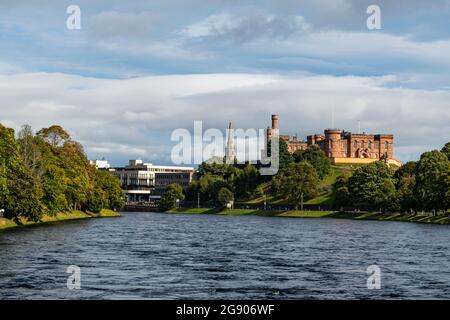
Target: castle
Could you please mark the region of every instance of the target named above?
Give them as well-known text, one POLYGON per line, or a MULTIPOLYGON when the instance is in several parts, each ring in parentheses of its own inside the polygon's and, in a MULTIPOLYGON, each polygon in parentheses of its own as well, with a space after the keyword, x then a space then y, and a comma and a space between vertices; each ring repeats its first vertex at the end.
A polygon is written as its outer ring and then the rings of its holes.
POLYGON ((283 135, 279 135, 278 114, 272 116, 272 126, 267 128, 266 132, 267 142, 273 136, 277 136, 286 142, 290 153, 293 153, 298 150, 304 150, 312 145, 317 145, 334 164, 344 163, 349 164, 365 164, 379 160, 384 158, 389 164, 401 166, 400 162, 393 158, 393 140, 394 138, 392 134, 356 134, 338 129, 325 129, 323 134, 308 135, 306 141, 299 140, 296 136, 283 135))

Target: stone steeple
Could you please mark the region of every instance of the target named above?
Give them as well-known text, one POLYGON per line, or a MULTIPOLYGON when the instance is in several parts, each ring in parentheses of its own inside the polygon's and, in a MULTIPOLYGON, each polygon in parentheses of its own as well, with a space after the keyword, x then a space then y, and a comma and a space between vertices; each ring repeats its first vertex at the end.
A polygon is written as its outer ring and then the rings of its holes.
POLYGON ((236 152, 234 144, 234 131, 232 128, 232 124, 230 121, 227 133, 227 144, 225 150, 225 159, 227 163, 234 163, 234 161, 236 158, 236 152))

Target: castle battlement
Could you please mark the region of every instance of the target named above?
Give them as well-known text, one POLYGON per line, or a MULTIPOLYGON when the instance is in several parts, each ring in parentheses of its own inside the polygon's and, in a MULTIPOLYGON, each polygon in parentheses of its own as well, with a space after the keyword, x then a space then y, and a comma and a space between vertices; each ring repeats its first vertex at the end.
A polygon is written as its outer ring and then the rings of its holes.
POLYGON ((267 139, 276 134, 287 143, 289 152, 293 153, 298 150, 304 150, 313 145, 317 145, 333 163, 346 163, 359 164, 368 163, 379 160, 384 158, 390 163, 397 165, 401 163, 393 158, 393 144, 394 136, 391 134, 379 134, 353 133, 335 128, 328 128, 324 130, 324 134, 319 134, 309 135, 305 141, 301 140, 296 136, 292 137, 288 135, 279 135, 279 120, 278 115, 272 115, 272 128, 267 128, 267 139))

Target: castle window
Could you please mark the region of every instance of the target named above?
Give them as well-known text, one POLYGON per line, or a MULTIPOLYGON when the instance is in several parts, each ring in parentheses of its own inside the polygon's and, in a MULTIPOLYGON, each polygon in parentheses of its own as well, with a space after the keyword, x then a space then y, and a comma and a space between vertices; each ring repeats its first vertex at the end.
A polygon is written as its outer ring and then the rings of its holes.
POLYGON ((354 148, 357 149, 358 145, 357 141, 354 141, 354 148))
POLYGON ((372 145, 371 141, 369 141, 368 144, 368 149, 371 149, 372 145))
POLYGON ((388 147, 388 142, 386 140, 385 144, 385 148, 387 151, 388 147))
POLYGON ((361 141, 361 149, 365 148, 364 147, 364 141, 361 141))

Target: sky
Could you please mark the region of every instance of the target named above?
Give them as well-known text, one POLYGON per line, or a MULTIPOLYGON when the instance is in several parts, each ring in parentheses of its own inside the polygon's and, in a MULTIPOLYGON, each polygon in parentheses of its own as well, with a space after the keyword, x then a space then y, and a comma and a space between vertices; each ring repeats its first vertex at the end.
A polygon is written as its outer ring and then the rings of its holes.
POLYGON ((82 143, 89 158, 107 158, 114 166, 124 165, 128 160, 137 158, 156 164, 171 164, 171 150, 176 143, 170 140, 171 134, 177 127, 192 130, 194 121, 201 120, 204 128, 226 129, 230 120, 236 128, 264 128, 270 125, 270 115, 278 112, 281 134, 297 134, 301 139, 332 126, 349 131, 394 134, 394 157, 402 161, 417 160, 424 151, 441 148, 450 138, 450 0, 386 0, 268 0, 252 1, 230 0, 77 1, 51 0, 0 0, 0 123, 18 130, 27 123, 36 131, 54 124, 62 125, 74 138, 82 143), (381 30, 369 30, 366 25, 368 5, 377 4, 381 11, 381 30), (71 30, 65 25, 69 15, 65 10, 71 5, 79 5, 81 12, 81 30, 71 30))

